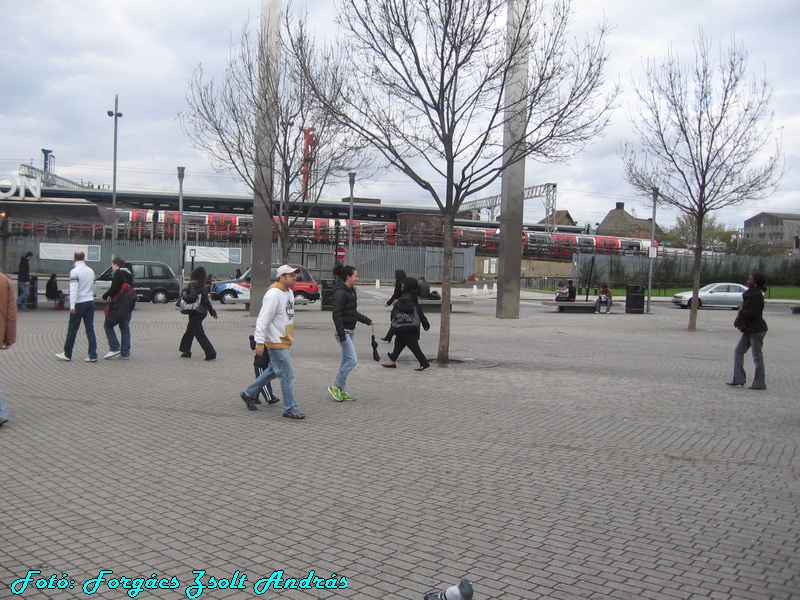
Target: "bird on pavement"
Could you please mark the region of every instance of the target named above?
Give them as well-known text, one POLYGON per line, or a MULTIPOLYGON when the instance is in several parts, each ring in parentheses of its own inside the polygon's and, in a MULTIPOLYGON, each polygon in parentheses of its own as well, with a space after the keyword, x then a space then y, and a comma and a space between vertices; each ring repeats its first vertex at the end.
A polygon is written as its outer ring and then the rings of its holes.
POLYGON ((439 592, 430 592, 424 595, 424 600, 471 600, 473 597, 473 589, 472 582, 468 577, 463 577, 457 586, 453 586, 439 592))

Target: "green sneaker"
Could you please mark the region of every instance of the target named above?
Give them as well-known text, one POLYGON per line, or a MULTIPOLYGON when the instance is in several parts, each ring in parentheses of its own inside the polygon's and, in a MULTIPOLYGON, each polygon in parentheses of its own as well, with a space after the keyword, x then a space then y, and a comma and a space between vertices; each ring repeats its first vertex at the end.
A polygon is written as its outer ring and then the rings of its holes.
POLYGON ((337 402, 341 402, 345 399, 343 393, 341 389, 334 385, 330 385, 327 389, 332 396, 337 402))
POLYGON ((341 395, 343 399, 343 400, 350 401, 356 401, 356 398, 345 391, 344 390, 340 390, 341 395))

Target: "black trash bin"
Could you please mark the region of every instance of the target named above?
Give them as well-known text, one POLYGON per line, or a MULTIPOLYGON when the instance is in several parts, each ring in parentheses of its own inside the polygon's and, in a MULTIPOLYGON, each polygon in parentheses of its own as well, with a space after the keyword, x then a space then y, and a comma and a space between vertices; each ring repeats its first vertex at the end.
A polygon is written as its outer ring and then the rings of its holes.
POLYGON ((38 308, 38 276, 33 276, 33 274, 30 278, 29 291, 29 295, 27 300, 26 305, 28 309, 34 309, 38 308))
POLYGON ((333 280, 321 280, 321 310, 326 311, 332 311, 333 305, 333 288, 335 281, 333 280))
POLYGON ((645 298, 645 285, 636 284, 634 285, 627 285, 626 290, 626 304, 625 313, 644 314, 645 298))

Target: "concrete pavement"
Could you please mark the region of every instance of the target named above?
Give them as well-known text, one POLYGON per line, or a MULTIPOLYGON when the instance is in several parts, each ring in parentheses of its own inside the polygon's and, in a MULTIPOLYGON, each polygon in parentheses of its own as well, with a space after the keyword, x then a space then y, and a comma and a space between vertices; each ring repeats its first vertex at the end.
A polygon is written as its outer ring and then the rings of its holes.
MULTIPOLYGON (((800 320, 788 311, 767 313, 770 330, 765 341, 768 391, 727 388, 738 333, 732 326, 734 311, 701 310, 696 333, 687 333, 688 312, 659 303, 649 315, 625 315, 620 304, 611 315, 555 313, 524 292, 520 320, 494 320, 494 299, 480 294, 452 315, 451 357, 470 360, 417 373, 407 350, 393 371, 372 362, 368 327, 358 325, 356 342, 361 362, 347 383, 357 402, 336 403, 326 392, 341 359, 329 315, 316 304, 297 307, 295 357, 297 403, 308 419, 299 422, 281 418, 280 405, 248 411, 237 395, 253 375, 248 342, 253 322, 240 306, 219 307, 219 320, 206 319, 206 330, 218 352, 219 360, 180 359, 177 347, 187 319, 170 306, 142 305, 134 312, 132 359, 84 363, 86 339, 81 332, 70 364, 54 360, 66 333, 66 313, 46 307, 20 314, 18 345, 0 354, 1 384, 12 418, 0 431, 0 598, 123 598, 135 579, 178 583, 174 589, 141 589, 138 598, 422 598, 423 592, 453 584, 465 573, 475 578, 475 599, 590 598, 800 598, 800 420, 797 340, 800 320), (320 576, 323 589, 275 589, 276 581, 312 579, 320 576), (213 575, 229 587, 200 589, 194 581, 200 569, 205 586, 213 575), (13 595, 10 585, 36 570, 23 594, 13 595), (51 579, 67 589, 35 589, 35 578, 51 579)), ((382 304, 392 290, 359 287, 360 310, 377 321, 376 336, 385 334, 389 312, 382 304)), ((432 329, 420 342, 429 357, 435 357, 441 315, 431 314, 432 329)), ((100 356, 106 351, 99 310, 96 318, 100 356)))

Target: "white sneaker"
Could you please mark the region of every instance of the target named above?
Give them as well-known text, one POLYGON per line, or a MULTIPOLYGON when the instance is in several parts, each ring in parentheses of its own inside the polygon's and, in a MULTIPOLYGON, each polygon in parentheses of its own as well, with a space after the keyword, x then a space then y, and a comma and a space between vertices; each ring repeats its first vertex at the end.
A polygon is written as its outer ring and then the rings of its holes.
POLYGON ((111 351, 107 352, 104 356, 104 359, 110 359, 116 357, 120 355, 120 351, 119 350, 117 351, 111 351))
POLYGON ((67 361, 71 361, 71 357, 67 357, 64 352, 55 355, 55 356, 58 360, 67 361))
POLYGON ((88 357, 84 359, 86 363, 87 362, 93 362, 91 363, 97 362, 97 358, 94 358, 88 357))

